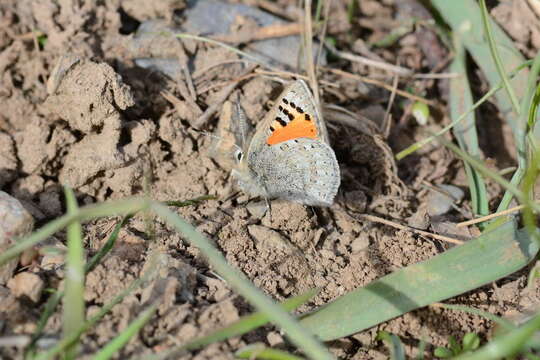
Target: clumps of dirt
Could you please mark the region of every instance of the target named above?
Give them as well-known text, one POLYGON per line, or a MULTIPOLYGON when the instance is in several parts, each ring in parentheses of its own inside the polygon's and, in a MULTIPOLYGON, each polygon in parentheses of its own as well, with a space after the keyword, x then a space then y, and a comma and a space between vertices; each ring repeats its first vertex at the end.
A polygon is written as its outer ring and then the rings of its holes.
POLYGON ((4 133, 0 133, 0 189, 6 184, 12 181, 16 178, 17 174, 18 162, 17 157, 15 151, 15 145, 13 140, 9 135, 4 133))
POLYGON ((114 193, 116 197, 132 194, 134 189, 141 186, 140 182, 144 169, 139 159, 148 153, 148 147, 156 135, 156 127, 153 122, 142 119, 138 121, 125 121, 121 112, 134 104, 132 92, 122 81, 121 77, 107 64, 94 62, 74 56, 65 56, 59 60, 52 73, 47 84, 49 95, 44 104, 44 108, 67 123, 62 132, 58 131, 63 127, 55 127, 49 143, 53 142, 63 151, 56 155, 56 160, 61 166, 58 173, 59 181, 97 199, 102 199, 114 193))
POLYGON ((515 41, 519 49, 530 58, 534 57, 540 47, 540 27, 539 23, 540 13, 540 6, 536 3, 532 1, 523 1, 519 2, 507 1, 501 1, 491 10, 490 14, 496 19, 499 24, 515 41))
MULTIPOLYGON (((190 5, 171 0, 143 7, 139 1, 86 3, 78 7, 52 1, 6 0, 0 6, 11 32, 0 32, 0 141, 0 185, 16 196, 40 223, 63 214, 61 184, 73 185, 82 203, 121 197, 146 192, 158 200, 184 200, 207 194, 217 195, 218 200, 178 209, 178 213, 216 244, 231 263, 274 299, 283 299, 319 286, 322 291, 300 310, 310 310, 397 269, 436 256, 446 245, 356 217, 357 213, 368 212, 427 229, 431 220, 419 210, 428 193, 421 187, 428 183, 466 184, 465 175, 451 154, 435 143, 400 163, 399 173, 390 147, 399 150, 425 136, 409 121, 411 102, 399 98, 388 114, 385 109, 390 98, 388 91, 321 69, 320 81, 331 141, 341 168, 342 184, 335 204, 329 208, 311 208, 274 199, 269 213, 264 202, 239 193, 229 176, 234 152, 234 129, 230 129, 233 102, 237 100, 254 126, 261 120, 283 87, 268 79, 273 73, 245 73, 245 67, 238 55, 206 44, 161 35, 175 30, 178 19, 173 12, 190 5), (32 37, 24 36, 37 27, 46 35, 35 49, 32 37), (228 102, 221 105, 225 90, 234 85, 228 102), (215 130, 220 140, 208 135, 215 130)), ((159 269, 81 340, 85 354, 100 348, 128 325, 142 309, 158 300, 157 316, 117 356, 125 357, 162 350, 228 324, 252 309, 212 272, 200 251, 157 219, 134 218, 122 230, 115 248, 87 277, 85 297, 90 316, 133 281, 154 267, 159 269)), ((392 29, 411 18, 408 4, 393 5, 392 1, 361 0, 359 14, 350 21, 346 2, 333 2, 327 31, 347 51, 381 61, 401 62, 414 70, 433 69, 446 57, 426 28, 408 34, 391 47, 372 48, 367 43, 385 40, 392 29), (351 30, 359 39, 349 45, 351 30)), ((445 344, 449 334, 458 336, 468 331, 487 333, 488 324, 476 317, 427 308, 412 313, 332 344, 332 351, 342 357, 380 357, 382 348, 374 336, 382 328, 393 332, 406 341, 408 354, 414 354, 418 338, 429 332, 432 344, 445 344)), ((0 331, 31 335, 47 297, 32 307, 0 285, 0 331)), ((522 278, 514 284, 502 284, 496 292, 487 287, 455 300, 485 304, 493 312, 503 312, 533 302, 509 295, 523 290, 525 283, 522 278)), ((224 357, 248 343, 259 341, 281 346, 285 341, 272 327, 206 348, 192 356, 198 359, 224 357)), ((63 278, 63 257, 41 253, 31 268, 49 287, 59 287, 63 278)), ((102 219, 85 224, 85 243, 90 257, 104 244, 116 220, 102 219)), ((299 22, 302 11, 286 0, 280 0, 271 12, 299 22)), ((359 64, 339 61, 331 63, 352 73, 373 74, 391 83, 390 77, 359 64)), ((409 84, 417 94, 437 95, 434 81, 415 80, 409 84)), ((44 329, 50 334, 59 334, 61 312, 57 312, 44 329)), ((64 249, 62 233, 49 240, 56 249, 64 249)), ((242 21, 252 27, 257 23, 248 17, 230 22, 236 26, 242 21)), ((443 218, 440 222, 455 220, 456 216, 443 218)))

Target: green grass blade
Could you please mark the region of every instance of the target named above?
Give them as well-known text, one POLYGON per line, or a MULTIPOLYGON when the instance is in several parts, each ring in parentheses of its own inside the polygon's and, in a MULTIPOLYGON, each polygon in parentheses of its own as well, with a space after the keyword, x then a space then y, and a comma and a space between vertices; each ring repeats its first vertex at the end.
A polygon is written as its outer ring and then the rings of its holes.
MULTIPOLYGON (((473 167, 484 175, 489 177, 502 186, 514 196, 519 199, 521 203, 526 203, 527 201, 526 197, 522 191, 518 187, 512 183, 508 181, 501 175, 488 169, 483 163, 474 158, 470 156, 466 153, 453 144, 447 141, 443 138, 439 138, 439 141, 443 143, 447 147, 451 150, 462 159, 466 161, 473 167)), ((529 204, 536 212, 540 212, 540 206, 537 202, 533 202, 529 204)), ((505 217, 501 217, 497 220, 501 219, 505 219, 505 217)))
POLYGON ((377 336, 377 339, 385 342, 388 347, 390 351, 390 359, 395 360, 405 360, 405 353, 402 342, 399 337, 394 334, 389 333, 385 331, 380 331, 377 336))
MULTIPOLYGON (((84 322, 85 318, 84 288, 84 255, 82 229, 80 222, 74 221, 67 226, 67 253, 65 277, 65 295, 63 303, 63 315, 62 319, 63 325, 63 338, 75 332, 84 322)), ((72 189, 66 186, 64 189, 66 201, 67 214, 72 215, 77 214, 78 210, 77 201, 72 189)), ((77 352, 77 346, 74 344, 66 349, 65 359, 75 359, 77 352)))
MULTIPOLYGON (((473 99, 467 75, 465 50, 458 35, 454 35, 454 46, 455 52, 454 59, 450 67, 450 71, 454 73, 461 74, 461 76, 450 79, 450 103, 451 119, 458 119, 460 114, 469 113, 463 120, 454 126, 453 133, 462 149, 473 157, 480 159, 481 153, 479 147, 476 129, 476 121, 474 112, 467 112, 467 109, 473 108, 473 99)), ((473 211, 476 215, 483 216, 489 214, 489 208, 486 188, 481 174, 478 172, 465 161, 464 165, 468 180, 473 211)))
MULTIPOLYGON (((431 4, 435 7, 446 22, 451 28, 453 33, 459 34, 465 47, 484 74, 492 87, 502 81, 491 53, 483 27, 482 14, 477 2, 473 0, 431 0, 431 4)), ((524 58, 511 40, 498 25, 489 19, 493 39, 499 50, 499 56, 504 67, 503 72, 507 73, 524 62, 524 58)), ((500 91, 496 96, 499 109, 514 132, 519 127, 517 114, 513 109, 513 105, 506 93, 500 91)), ((527 85, 528 71, 522 71, 509 82, 515 91, 518 99, 523 97, 527 85)))
POLYGON ((16 244, 0 254, 0 266, 4 265, 9 260, 19 255, 25 250, 48 238, 50 236, 64 228, 73 221, 83 221, 98 217, 111 216, 115 216, 121 214, 129 214, 137 212, 148 207, 149 201, 145 199, 132 198, 128 199, 101 203, 84 207, 79 209, 72 214, 67 214, 48 223, 38 230, 30 235, 18 241, 16 244))
MULTIPOLYGON (((522 63, 524 59, 509 37, 490 19, 485 8, 481 9, 475 0, 456 0, 452 1, 438 0, 432 0, 432 3, 451 27, 454 33, 460 35, 466 48, 481 69, 491 85, 503 82, 506 92, 495 94, 500 112, 511 128, 517 150, 518 163, 516 172, 512 176, 511 183, 518 187, 525 173, 527 148, 525 138, 526 119, 523 115, 523 108, 519 107, 517 99, 526 99, 527 80, 530 75, 528 71, 524 71, 516 76, 510 81, 506 75, 509 70, 522 63)), ((506 192, 496 211, 501 211, 508 208, 512 199, 512 193, 506 192)))
POLYGON ((60 302, 63 296, 63 291, 57 291, 48 298, 44 311, 41 314, 39 319, 35 330, 32 336, 31 342, 25 350, 25 359, 35 352, 35 347, 36 343, 41 337, 48 320, 53 313, 60 302))
MULTIPOLYGON (((147 360, 161 360, 171 356, 178 357, 181 352, 197 349, 207 345, 241 335, 267 324, 270 320, 264 313, 259 312, 246 316, 224 328, 213 332, 205 336, 189 342, 188 343, 158 354, 144 357, 147 360)), ((304 294, 288 299, 280 304, 284 311, 292 311, 316 295, 320 291, 317 289, 308 291, 304 294)))
MULTIPOLYGON (((535 128, 536 119, 531 119, 531 116, 536 115, 536 113, 532 112, 537 105, 537 99, 535 95, 536 94, 537 82, 536 80, 540 71, 540 53, 538 53, 534 60, 524 97, 521 104, 520 124, 522 125, 519 135, 519 143, 516 139, 516 143, 518 155, 518 168, 510 181, 514 184, 520 184, 528 167, 527 155, 529 154, 529 143, 527 143, 527 138, 528 134, 531 134, 530 138, 534 146, 535 141, 533 133, 535 128)), ((506 191, 498 207, 498 212, 508 208, 512 199, 512 195, 510 192, 506 191)))
POLYGON ((538 330, 540 330, 540 313, 536 317, 524 325, 494 339, 474 353, 465 354, 457 357, 454 359, 465 360, 478 360, 499 359, 508 357, 522 352, 525 345, 538 330))
POLYGON ((205 195, 193 199, 182 201, 170 200, 172 201, 165 201, 164 204, 168 206, 180 207, 184 207, 194 205, 196 205, 203 201, 209 200, 213 200, 217 199, 217 197, 213 195, 205 195))
POLYGON ((511 104, 515 113, 519 115, 520 112, 519 103, 515 93, 506 74, 506 72, 495 42, 495 37, 491 26, 490 17, 487 8, 485 0, 480 0, 481 15, 484 32, 486 36, 488 42, 490 53, 500 78, 502 79, 504 86, 503 86, 507 93, 511 104))
POLYGON ((539 248, 538 244, 529 237, 526 231, 515 231, 515 222, 507 222, 498 228, 464 244, 453 248, 426 261, 412 265, 385 276, 328 304, 321 309, 304 317, 300 322, 325 341, 332 340, 358 332, 410 311, 463 293, 479 287, 519 270, 535 258, 539 248))
MULTIPOLYGON (((38 322, 30 344, 25 350, 25 356, 27 356, 35 351, 35 343, 42 335, 48 320, 54 312, 64 295, 64 291, 57 291, 51 296, 50 296, 46 304, 45 309, 42 313, 38 322)), ((85 269, 85 274, 93 270, 95 267, 114 246, 121 228, 126 225, 133 215, 125 215, 121 222, 117 223, 114 228, 105 244, 100 249, 86 264, 85 269)), ((164 202, 172 206, 181 207, 195 205, 205 200, 215 199, 215 196, 202 196, 197 198, 185 201, 170 201, 164 202)))
POLYGON ((85 272, 87 273, 93 270, 101 261, 105 255, 109 253, 109 252, 114 246, 118 237, 120 231, 128 222, 133 216, 132 214, 123 217, 120 222, 116 224, 114 228, 106 242, 92 258, 88 262, 85 268, 85 272))
POLYGON ((283 329, 294 344, 296 345, 312 359, 332 359, 333 357, 323 345, 317 341, 310 331, 299 325, 297 321, 277 304, 267 297, 259 290, 246 278, 244 274, 229 265, 221 253, 202 235, 191 225, 159 203, 153 203, 151 206, 155 213, 166 221, 187 238, 190 243, 199 248, 207 257, 209 262, 219 275, 223 277, 230 285, 242 295, 259 311, 264 313, 277 325, 283 329))
MULTIPOLYGON (((139 278, 133 281, 126 289, 116 296, 108 303, 101 308, 98 313, 90 318, 71 334, 63 338, 53 347, 45 352, 38 354, 33 360, 46 360, 51 359, 62 352, 73 344, 77 342, 81 335, 90 329, 110 311, 113 307, 121 302, 125 297, 131 293, 147 280, 155 271, 157 267, 150 265, 148 271, 139 278)), ((156 261, 155 259, 151 259, 152 263, 156 261)))
MULTIPOLYGON (((400 160, 409 155, 413 153, 419 149, 447 132, 466 118, 469 114, 475 110, 487 100, 501 89, 503 85, 502 80, 494 86, 471 107, 465 112, 461 114, 458 118, 454 120, 448 125, 436 133, 413 144, 405 149, 401 151, 396 155, 396 159, 400 160)), ((530 60, 524 62, 514 69, 509 75, 512 78, 518 73, 522 70, 531 65, 534 61, 530 60)))
POLYGON ((235 354, 235 356, 241 359, 251 359, 274 360, 303 360, 303 358, 296 356, 282 350, 275 349, 269 348, 261 344, 252 344, 254 345, 249 345, 239 350, 235 354))
POLYGON ((138 333, 143 326, 151 319, 156 310, 156 305, 152 305, 138 316, 122 333, 109 343, 96 354, 93 358, 95 360, 105 360, 109 359, 115 355, 134 335, 138 333))
MULTIPOLYGON (((540 158, 540 150, 532 152, 530 165, 524 177, 523 190, 525 194, 531 194, 531 196, 526 196, 524 204, 526 205, 523 212, 523 221, 527 230, 532 237, 540 244, 540 236, 537 229, 537 217, 533 211, 533 205, 535 204, 534 197, 534 190, 539 174, 539 166, 538 161, 540 158)), ((536 271, 537 271, 535 266, 531 271, 533 276, 536 271)))
POLYGON ((437 305, 448 309, 460 311, 480 316, 497 324, 503 328, 507 330, 511 330, 516 327, 509 321, 503 318, 497 316, 486 311, 461 305, 447 304, 442 303, 437 305))

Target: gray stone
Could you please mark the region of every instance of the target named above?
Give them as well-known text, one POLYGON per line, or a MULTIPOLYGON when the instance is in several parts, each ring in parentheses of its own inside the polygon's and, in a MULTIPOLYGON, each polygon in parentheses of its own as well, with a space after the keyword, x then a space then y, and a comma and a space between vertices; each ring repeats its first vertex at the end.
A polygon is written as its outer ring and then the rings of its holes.
MULTIPOLYGON (((17 239, 24 236, 32 231, 34 223, 33 218, 17 199, 4 192, 0 191, 0 253, 2 253, 14 244, 16 243, 17 239)), ((18 258, 12 260, 0 267, 0 285, 4 285, 10 279, 17 264, 18 258)))

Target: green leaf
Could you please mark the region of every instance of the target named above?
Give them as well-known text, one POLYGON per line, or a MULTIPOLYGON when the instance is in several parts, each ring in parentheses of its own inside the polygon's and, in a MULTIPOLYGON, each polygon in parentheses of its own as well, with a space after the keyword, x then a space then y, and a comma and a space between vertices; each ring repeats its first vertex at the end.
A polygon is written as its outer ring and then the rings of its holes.
MULTIPOLYGON (((63 305, 63 337, 67 337, 79 328, 85 319, 84 282, 85 277, 84 272, 84 252, 82 234, 82 227, 79 221, 75 221, 67 226, 67 251, 65 285, 65 295, 63 305)), ((64 190, 66 198, 66 206, 68 215, 72 215, 77 213, 78 209, 77 201, 72 189, 66 186, 64 190)), ((66 349, 65 355, 65 359, 74 359, 77 353, 76 342, 66 349)))
POLYGON ((458 355, 461 351, 461 346, 457 341, 454 336, 449 336, 448 343, 449 341, 449 347, 452 352, 454 355, 458 355))
POLYGON ((452 351, 446 348, 442 347, 437 347, 434 352, 434 355, 439 358, 450 358, 454 355, 452 351))
POLYGON ((303 360, 303 358, 296 356, 284 351, 270 348, 266 347, 262 344, 252 344, 254 345, 249 345, 239 350, 235 354, 235 356, 242 359, 253 359, 276 360, 303 360))
POLYGON ((463 338, 462 342, 463 346, 463 351, 465 352, 474 350, 478 348, 480 344, 480 339, 478 335, 474 333, 467 333, 463 338))
POLYGON ((492 282, 513 273, 528 264, 538 252, 538 244, 528 236, 526 230, 516 231, 514 222, 507 222, 498 228, 464 244, 453 248, 428 260, 401 269, 372 282, 364 287, 347 294, 324 306, 318 311, 308 314, 302 318, 301 324, 312 331, 325 341, 332 340, 361 331, 418 308, 453 297, 492 282))
POLYGON ((513 330, 501 336, 498 336, 475 352, 460 355, 455 359, 464 360, 480 360, 499 359, 515 355, 523 351, 526 344, 537 331, 540 330, 540 314, 539 314, 524 325, 513 330))
POLYGON ((395 360, 405 360, 405 353, 402 342, 399 337, 394 334, 389 333, 385 331, 380 331, 377 336, 377 339, 384 341, 389 348, 390 352, 390 359, 395 360))
MULTIPOLYGON (((473 107, 473 98, 467 75, 465 51, 459 35, 454 34, 454 43, 455 55, 450 67, 450 71, 454 73, 460 74, 460 76, 450 79, 450 99, 449 103, 452 119, 456 120, 469 109, 473 107)), ((456 123, 453 129, 453 133, 456 138, 461 149, 473 157, 480 159, 482 154, 479 146, 476 128, 476 117, 474 112, 469 112, 461 122, 456 123)), ((482 175, 466 161, 464 161, 464 167, 467 175, 471 196, 471 200, 474 213, 481 216, 488 215, 489 211, 488 200, 486 188, 482 175)))

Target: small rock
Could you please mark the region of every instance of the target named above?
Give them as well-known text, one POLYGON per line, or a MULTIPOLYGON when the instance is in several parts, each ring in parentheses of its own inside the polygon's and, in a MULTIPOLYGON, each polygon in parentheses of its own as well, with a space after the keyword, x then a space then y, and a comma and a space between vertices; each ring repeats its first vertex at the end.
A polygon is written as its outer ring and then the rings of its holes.
POLYGON ((59 241, 52 237, 51 245, 40 248, 39 253, 42 257, 41 259, 40 268, 47 271, 54 271, 59 278, 64 278, 63 267, 65 263, 65 258, 67 251, 67 247, 59 241))
POLYGON ((25 267, 26 266, 30 265, 38 256, 38 251, 33 247, 28 249, 27 249, 21 254, 20 261, 21 266, 25 267))
POLYGON ((270 346, 273 347, 284 343, 284 339, 283 338, 279 333, 275 332, 270 332, 267 336, 267 340, 270 346))
POLYGON ((356 190, 345 193, 345 196, 346 206, 351 210, 362 213, 365 212, 367 204, 367 200, 366 196, 364 192, 360 190, 356 190))
POLYGON ((258 219, 262 219, 266 213, 268 209, 268 207, 264 201, 260 201, 256 202, 252 202, 248 203, 246 207, 249 213, 254 217, 258 219))
POLYGON ((352 241, 351 246, 351 253, 356 254, 362 251, 366 250, 369 245, 369 237, 360 235, 359 237, 352 241))
POLYGON ((0 133, 0 188, 9 182, 16 178, 18 163, 15 148, 14 142, 10 135, 4 133, 0 133))
MULTIPOLYGON (((19 201, 4 192, 0 191, 0 253, 2 253, 15 243, 17 238, 24 236, 32 230, 34 223, 32 216, 25 209, 19 201)), ((0 267, 0 285, 4 285, 10 279, 19 259, 14 259, 0 267)))
POLYGON ((12 187, 12 194, 18 198, 23 199, 31 199, 37 194, 43 191, 45 182, 41 176, 37 175, 28 175, 30 176, 20 178, 16 180, 12 187))
POLYGON ((16 275, 8 281, 7 286, 12 292, 16 297, 26 296, 34 302, 37 303, 40 298, 45 285, 43 280, 37 275, 33 273, 29 272, 23 272, 16 275))
POLYGON ((261 225, 248 225, 248 231, 250 235, 255 241, 257 248, 261 249, 281 249, 286 251, 289 250, 293 250, 292 246, 289 243, 280 233, 274 230, 261 225))
POLYGON ((441 235, 446 236, 460 240, 465 241, 470 240, 472 237, 467 227, 458 227, 456 223, 445 221, 434 221, 431 225, 433 232, 441 235))
POLYGON ((422 230, 426 230, 429 227, 430 219, 425 206, 421 206, 413 215, 409 217, 408 221, 408 225, 414 228, 422 230))
POLYGON ((150 272, 149 278, 143 288, 141 296, 141 304, 147 304, 152 303, 161 298, 161 301, 158 310, 159 314, 166 314, 178 301, 188 302, 193 300, 193 294, 196 283, 197 272, 193 267, 165 253, 158 252, 148 258, 142 269, 143 274, 150 272))
POLYGON ((451 209, 453 204, 462 200, 465 194, 463 190, 455 186, 451 185, 447 185, 443 184, 438 186, 443 192, 432 191, 428 197, 427 202, 427 211, 430 216, 438 216, 446 214, 451 209))

